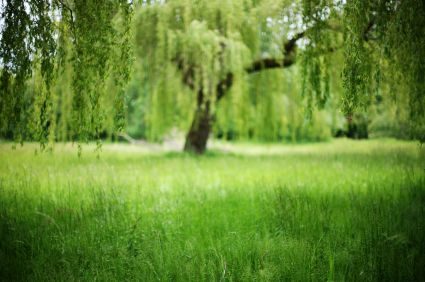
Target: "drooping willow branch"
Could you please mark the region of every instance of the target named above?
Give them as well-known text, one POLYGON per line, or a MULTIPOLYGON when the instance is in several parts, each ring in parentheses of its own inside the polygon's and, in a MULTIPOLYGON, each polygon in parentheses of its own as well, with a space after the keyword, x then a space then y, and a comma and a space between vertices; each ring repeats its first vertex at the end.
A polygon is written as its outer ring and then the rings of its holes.
MULTIPOLYGON (((122 89, 128 77, 131 52, 129 27, 131 22, 132 6, 127 0, 107 0, 103 1, 87 0, 16 0, 5 2, 1 7, 3 23, 0 44, 1 67, 0 100, 0 136, 11 136, 18 141, 29 140, 39 141, 43 149, 47 142, 58 140, 56 125, 60 118, 69 132, 68 139, 84 141, 96 138, 104 127, 103 121, 104 111, 102 101, 106 92, 104 86, 107 79, 113 75, 117 85, 122 89), (65 72, 64 68, 72 68, 71 92, 65 91, 58 96, 53 86, 57 87, 55 80, 65 72), (72 117, 64 121, 66 115, 60 114, 59 103, 71 102, 66 106, 72 108, 72 117), (29 83, 33 89, 28 89, 29 83), (65 93, 71 97, 64 97, 65 93)), ((125 111, 121 105, 124 98, 123 94, 117 94, 117 111, 125 111)), ((125 115, 117 113, 117 124, 123 124, 122 120, 125 115)), ((124 127, 120 125, 116 128, 124 127)))

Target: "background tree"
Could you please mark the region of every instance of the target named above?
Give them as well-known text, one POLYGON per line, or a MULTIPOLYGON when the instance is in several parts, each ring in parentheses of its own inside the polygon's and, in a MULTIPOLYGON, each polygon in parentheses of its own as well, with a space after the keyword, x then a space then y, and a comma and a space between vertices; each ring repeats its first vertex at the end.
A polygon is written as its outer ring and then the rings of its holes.
MULTIPOLYGON (((239 0, 223 2, 219 1, 170 1, 152 2, 143 6, 138 17, 137 45, 141 59, 149 62, 146 70, 152 90, 150 109, 154 110, 160 104, 160 113, 164 113, 164 102, 179 98, 169 78, 179 72, 183 83, 195 93, 195 101, 193 119, 186 139, 185 150, 201 153, 205 150, 207 140, 217 113, 217 104, 229 91, 233 93, 233 103, 237 104, 241 112, 248 99, 246 93, 248 76, 269 69, 286 68, 298 61, 302 82, 302 95, 308 103, 308 113, 314 107, 323 107, 329 98, 331 73, 335 53, 344 52, 342 109, 349 118, 355 111, 363 111, 373 103, 375 95, 382 91, 382 82, 386 76, 394 78, 388 82, 391 88, 406 85, 404 93, 396 93, 399 100, 406 93, 409 101, 411 128, 413 133, 423 140, 421 125, 425 116, 420 109, 424 106, 423 83, 423 56, 418 56, 424 49, 424 24, 420 14, 424 12, 424 4, 413 1, 349 1, 345 4, 341 1, 247 1, 239 0)), ((277 99, 273 94, 261 98, 266 103, 277 99)), ((261 87, 267 87, 274 83, 267 81, 261 87)))

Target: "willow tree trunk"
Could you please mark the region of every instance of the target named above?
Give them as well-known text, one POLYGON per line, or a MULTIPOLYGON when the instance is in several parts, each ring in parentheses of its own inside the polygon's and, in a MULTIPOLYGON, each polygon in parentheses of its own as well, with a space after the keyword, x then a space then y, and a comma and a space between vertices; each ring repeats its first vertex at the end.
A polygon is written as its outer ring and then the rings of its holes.
MULTIPOLYGON (((205 102, 204 97, 203 89, 199 89, 197 95, 197 106, 191 126, 186 138, 184 150, 188 152, 195 152, 193 153, 201 154, 205 152, 209 135, 214 121, 214 115, 211 110, 211 101, 207 99, 205 102)), ((216 86, 216 95, 215 104, 224 96, 227 91, 231 86, 233 82, 233 73, 228 73, 216 86)))
POLYGON ((210 111, 210 102, 203 103, 203 95, 202 91, 199 91, 198 96, 197 106, 193 120, 189 131, 186 137, 184 149, 185 151, 194 153, 201 154, 205 152, 209 135, 212 127, 213 117, 210 111))

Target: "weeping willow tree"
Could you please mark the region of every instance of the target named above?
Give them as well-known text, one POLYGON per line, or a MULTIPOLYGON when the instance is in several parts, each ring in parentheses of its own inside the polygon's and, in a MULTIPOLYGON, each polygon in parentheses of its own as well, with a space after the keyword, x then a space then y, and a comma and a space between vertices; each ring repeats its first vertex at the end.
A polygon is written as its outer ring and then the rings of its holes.
POLYGON ((109 76, 113 78, 117 86, 113 104, 115 120, 115 130, 122 128, 124 119, 124 92, 123 88, 128 77, 132 58, 129 41, 132 4, 125 0, 107 0, 103 1, 87 0, 1 0, 1 29, 0 52, 1 63, 0 92, 0 135, 11 135, 16 141, 31 140, 38 140, 42 147, 57 140, 71 140, 81 142, 98 138, 105 119, 105 111, 101 103, 105 98, 105 82, 109 76), (65 89, 61 83, 71 83, 71 91, 62 91, 58 88, 65 89))
POLYGON ((28 138, 39 141, 43 145, 61 138, 82 141, 97 138, 107 123, 115 133, 124 127, 125 116, 123 88, 128 77, 131 63, 130 22, 133 9, 138 9, 136 27, 137 64, 141 66, 148 96, 147 115, 151 135, 162 134, 174 121, 175 107, 185 107, 177 114, 191 119, 186 139, 185 150, 200 153, 204 151, 223 97, 231 96, 231 103, 237 106, 238 118, 235 123, 241 132, 249 130, 247 94, 254 80, 258 89, 269 89, 259 98, 263 122, 258 126, 268 125, 261 134, 273 137, 279 125, 268 123, 268 111, 272 116, 277 112, 276 103, 284 90, 274 85, 276 79, 285 79, 280 76, 268 76, 267 70, 288 68, 295 64, 301 78, 300 93, 307 105, 306 116, 313 116, 313 109, 324 107, 330 97, 333 74, 335 53, 343 53, 344 65, 341 75, 344 90, 341 96, 342 109, 349 119, 355 112, 367 109, 376 95, 381 95, 388 88, 395 102, 407 100, 411 133, 421 140, 425 140, 424 86, 425 50, 425 3, 414 0, 377 0, 373 1, 303 0, 298 1, 280 0, 146 0, 135 3, 124 0, 4 0, 1 7, 2 15, 0 48, 1 64, 0 93, 0 134, 11 134, 18 141, 28 138), (71 77, 71 91, 53 91, 63 75, 71 77), (112 113, 105 113, 105 104, 113 108, 112 113), (113 81, 112 88, 105 81, 113 81))
MULTIPOLYGON (((157 113, 166 113, 167 102, 187 93, 177 90, 175 80, 169 79, 178 73, 181 83, 191 90, 194 103, 191 123, 186 137, 185 150, 201 153, 205 150, 207 141, 215 120, 219 120, 224 111, 217 110, 223 97, 231 95, 231 102, 239 118, 234 123, 243 133, 249 123, 245 117, 249 115, 247 90, 254 74, 273 69, 287 68, 297 63, 299 72, 302 78, 300 94, 307 103, 306 115, 311 115, 314 108, 322 108, 329 99, 333 61, 333 56, 338 52, 344 54, 344 65, 342 73, 343 93, 341 100, 342 109, 349 119, 355 112, 366 110, 382 87, 383 77, 390 77, 394 89, 400 85, 406 85, 405 91, 393 96, 395 100, 402 96, 408 98, 412 131, 423 141, 424 107, 424 96, 425 9, 423 1, 363 1, 359 0, 341 1, 312 0, 296 1, 249 0, 211 1, 170 0, 166 1, 146 1, 140 10, 137 23, 137 44, 140 58, 149 66, 144 70, 152 90, 150 110, 157 113)), ((281 91, 263 91, 261 104, 265 112, 274 115, 276 101, 281 98, 281 91)), ((263 79, 260 88, 269 89, 274 87, 274 79, 263 79)), ((276 128, 272 123, 268 123, 267 134, 274 134, 276 128)), ((164 116, 159 115, 157 121, 154 114, 151 121, 160 123, 164 116)))

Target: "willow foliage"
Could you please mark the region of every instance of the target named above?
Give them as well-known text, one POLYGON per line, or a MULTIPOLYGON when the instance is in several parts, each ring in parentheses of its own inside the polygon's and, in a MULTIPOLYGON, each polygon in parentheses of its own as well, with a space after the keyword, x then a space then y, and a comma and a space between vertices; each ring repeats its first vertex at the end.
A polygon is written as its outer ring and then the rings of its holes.
MULTIPOLYGON (((297 58, 300 64, 301 86, 300 93, 306 102, 306 115, 311 117, 314 108, 323 108, 331 95, 331 80, 340 80, 332 74, 335 53, 342 51, 344 55, 344 67, 341 74, 344 90, 341 96, 341 109, 349 117, 357 111, 364 111, 372 104, 377 94, 382 92, 384 76, 398 78, 389 83, 408 85, 405 91, 396 95, 408 97, 412 126, 416 133, 423 132, 424 116, 424 38, 424 1, 404 1, 384 0, 366 1, 356 0, 344 1, 328 0, 279 1, 257 0, 207 1, 170 0, 166 1, 152 1, 142 5, 137 24, 137 44, 141 58, 148 62, 149 68, 145 70, 152 79, 152 89, 160 89, 174 96, 187 94, 178 92, 166 73, 179 73, 183 83, 191 89, 195 95, 200 92, 208 97, 202 103, 216 105, 215 101, 221 98, 222 94, 217 92, 218 87, 228 74, 232 74, 231 102, 225 99, 235 107, 222 106, 233 114, 221 110, 217 119, 223 124, 224 116, 238 117, 229 124, 244 136, 252 126, 252 116, 260 125, 251 130, 260 132, 266 128, 271 136, 276 135, 280 114, 274 114, 282 109, 274 108, 287 92, 280 85, 285 80, 280 74, 271 79, 255 79, 247 78, 255 67, 255 72, 278 67, 283 68, 293 64, 297 58), (253 115, 252 111, 259 112, 250 101, 248 89, 252 89, 253 80, 259 82, 263 100, 256 107, 262 106, 269 114, 263 117, 253 115), (298 47, 297 55, 290 43, 298 47)), ((165 102, 158 102, 151 105, 150 111, 154 112, 157 104, 164 111, 165 102)), ((151 117, 148 122, 155 124, 162 122, 151 117)), ((165 95, 156 99, 170 99, 165 95)), ((399 102, 406 99, 399 97, 399 102)))
POLYGON ((403 94, 407 96, 410 111, 411 131, 412 135, 425 142, 425 83, 425 16, 425 2, 410 0, 404 1, 366 1, 354 0, 347 3, 344 8, 345 38, 345 67, 343 73, 343 81, 345 90, 344 101, 344 108, 346 112, 352 112, 359 106, 367 106, 370 102, 372 96, 382 90, 381 81, 386 80, 393 89, 393 96, 397 103, 404 100, 403 94))
POLYGON ((1 9, 2 21, 0 46, 1 66, 0 89, 0 135, 12 135, 17 140, 30 139, 40 141, 42 145, 59 140, 72 140, 85 141, 95 138, 108 127, 109 133, 124 129, 126 116, 124 83, 129 79, 133 47, 130 29, 133 10, 138 9, 135 25, 136 62, 143 78, 146 103, 144 121, 150 138, 159 139, 168 129, 177 124, 187 129, 196 112, 206 110, 222 127, 224 116, 232 120, 231 126, 243 136, 255 136, 271 140, 283 134, 282 128, 288 128, 290 105, 282 100, 301 101, 292 97, 295 87, 284 87, 291 81, 301 81, 298 92, 305 102, 303 112, 314 120, 313 108, 325 108, 331 97, 341 97, 341 108, 347 116, 370 107, 377 96, 387 95, 408 105, 411 133, 421 140, 425 140, 424 82, 425 64, 425 5, 423 1, 407 0, 340 1, 336 0, 225 0, 157 0, 138 1, 138 5, 125 0, 4 0, 1 9), (340 68, 334 55, 343 52, 344 64, 341 74, 343 89, 342 95, 334 95, 338 88, 331 88, 340 77, 333 71, 340 68), (297 63, 296 72, 289 79, 284 72, 266 70, 285 68, 297 63))
MULTIPOLYGON (((157 130, 149 130, 150 138, 156 139, 168 128, 160 124, 174 124, 165 119, 173 116, 176 101, 186 99, 181 95, 191 95, 179 87, 182 79, 194 94, 202 90, 205 97, 203 104, 209 103, 214 106, 217 95, 217 84, 231 72, 235 77, 243 75, 243 68, 249 57, 249 50, 241 40, 241 33, 232 31, 232 26, 242 26, 241 17, 234 15, 239 13, 243 1, 228 1, 224 3, 200 1, 195 4, 190 1, 170 1, 165 4, 157 3, 142 7, 137 24, 137 43, 141 59, 148 65, 142 72, 147 76, 151 94, 147 118, 147 123, 152 125, 157 130), (167 111, 167 105, 171 107, 167 111), (181 78, 175 80, 176 76, 181 78)), ((193 105, 185 110, 191 112, 186 118, 191 117, 193 105)), ((196 96, 192 94, 192 101, 197 100, 196 96)))
MULTIPOLYGON (((1 66, 0 103, 0 134, 11 135, 18 141, 25 139, 36 140, 44 147, 49 141, 53 142, 59 139, 84 141, 98 136, 102 127, 104 113, 100 102, 105 93, 105 82, 107 77, 113 75, 118 85, 124 88, 124 81, 128 79, 131 56, 129 40, 132 5, 126 1, 63 0, 7 0, 2 2, 2 10, 1 15, 3 22, 0 45, 1 66), (63 91, 57 98, 56 83, 62 76, 71 76, 72 84, 72 91, 63 91), (58 134, 58 112, 60 119, 61 132, 67 131, 67 134, 58 134), (72 107, 70 113, 63 107, 72 107), (31 91, 28 91, 28 83, 32 84, 31 91), (71 73, 66 69, 73 68, 71 73), (28 101, 31 106, 27 107, 28 101)), ((123 95, 121 91, 116 98, 117 128, 123 128, 123 95)))
MULTIPOLYGON (((175 1, 155 2, 141 6, 136 25, 137 31, 137 46, 141 60, 147 62, 148 67, 144 70, 145 74, 150 77, 149 82, 152 92, 153 100, 148 109, 147 122, 159 128, 164 118, 162 114, 157 117, 156 112, 167 112, 164 106, 166 100, 175 99, 182 95, 192 95, 192 100, 202 99, 202 107, 210 106, 215 113, 216 102, 224 93, 218 93, 221 83, 231 75, 231 90, 232 102, 240 113, 247 114, 249 110, 246 95, 248 88, 248 76, 246 69, 254 59, 266 56, 272 57, 283 61, 284 55, 282 40, 288 31, 287 24, 281 20, 284 11, 289 12, 295 17, 295 6, 291 6, 289 1, 248 1, 244 0, 226 1, 175 1), (192 94, 180 90, 176 83, 185 85, 190 90, 192 94), (168 77, 177 75, 181 78, 177 81, 168 77), (161 107, 156 109, 156 104, 161 107)), ((235 121, 240 129, 247 128, 243 118, 235 121)), ((194 102, 187 110, 189 119, 197 106, 194 102)), ((165 132, 157 131, 150 137, 154 139, 165 132)), ((270 92, 275 94, 276 98, 282 93, 270 92)), ((263 97, 265 101, 269 98, 263 97)))

